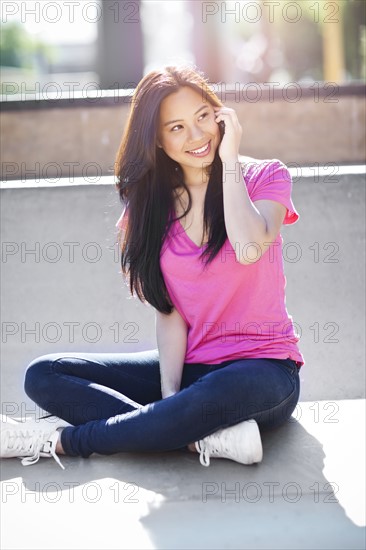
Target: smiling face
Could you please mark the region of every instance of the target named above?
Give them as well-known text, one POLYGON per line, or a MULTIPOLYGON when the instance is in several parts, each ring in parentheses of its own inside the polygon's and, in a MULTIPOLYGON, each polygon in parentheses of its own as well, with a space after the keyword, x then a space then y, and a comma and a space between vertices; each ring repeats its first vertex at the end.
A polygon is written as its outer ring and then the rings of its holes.
POLYGON ((187 183, 191 180, 197 181, 200 176, 202 181, 202 172, 213 162, 216 150, 220 141, 219 127, 215 120, 214 108, 212 104, 202 98, 202 94, 188 86, 184 86, 164 99, 161 104, 158 137, 158 143, 169 157, 179 163, 183 171, 187 183))

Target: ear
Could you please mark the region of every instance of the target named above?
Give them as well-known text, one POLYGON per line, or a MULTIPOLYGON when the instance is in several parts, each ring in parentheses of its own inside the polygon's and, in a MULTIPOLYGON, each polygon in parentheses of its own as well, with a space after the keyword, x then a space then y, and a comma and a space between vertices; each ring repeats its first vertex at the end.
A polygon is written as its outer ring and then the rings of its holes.
POLYGON ((162 148, 162 146, 158 140, 157 142, 157 146, 158 148, 162 148))

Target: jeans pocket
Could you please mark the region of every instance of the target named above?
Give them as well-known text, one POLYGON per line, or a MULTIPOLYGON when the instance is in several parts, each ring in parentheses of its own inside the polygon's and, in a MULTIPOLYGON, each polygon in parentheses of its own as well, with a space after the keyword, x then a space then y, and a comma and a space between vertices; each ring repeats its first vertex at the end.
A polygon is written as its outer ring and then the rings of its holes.
POLYGON ((285 362, 286 366, 294 373, 298 373, 300 369, 297 362, 294 360, 289 358, 285 360, 285 362))
POLYGON ((297 364, 294 360, 287 358, 289 359, 281 359, 273 360, 281 367, 285 370, 292 380, 293 379, 298 375, 299 368, 298 370, 297 364))

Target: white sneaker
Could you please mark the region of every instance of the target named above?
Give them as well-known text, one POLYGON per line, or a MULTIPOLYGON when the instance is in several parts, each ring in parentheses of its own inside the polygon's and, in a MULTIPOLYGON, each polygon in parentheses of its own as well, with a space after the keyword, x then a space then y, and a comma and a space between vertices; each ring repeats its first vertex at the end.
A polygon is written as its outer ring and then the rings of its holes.
POLYGON ((263 456, 262 444, 258 425, 254 419, 250 419, 224 429, 219 430, 201 440, 195 442, 195 446, 200 455, 200 463, 204 466, 209 466, 210 462, 210 457, 230 459, 243 464, 253 464, 261 461, 263 456))
POLYGON ((56 421, 52 422, 45 419, 33 420, 28 420, 21 422, 16 421, 5 415, 0 415, 1 442, 0 453, 0 458, 22 458, 21 462, 23 466, 31 465, 37 462, 40 457, 53 457, 63 470, 65 469, 55 451, 59 435, 58 429, 72 425, 67 422, 54 416, 49 416, 56 421))

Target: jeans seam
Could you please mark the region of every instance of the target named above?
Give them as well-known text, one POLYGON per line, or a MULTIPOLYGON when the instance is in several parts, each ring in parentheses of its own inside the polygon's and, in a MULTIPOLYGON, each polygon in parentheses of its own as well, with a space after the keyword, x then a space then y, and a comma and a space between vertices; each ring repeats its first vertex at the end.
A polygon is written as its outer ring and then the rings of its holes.
POLYGON ((291 399, 295 394, 296 390, 296 386, 295 383, 292 392, 285 398, 279 403, 278 403, 273 407, 268 408, 257 412, 254 414, 261 414, 265 413, 269 411, 273 411, 275 412, 278 408, 284 406, 282 405, 286 405, 287 402, 291 400, 291 399))

